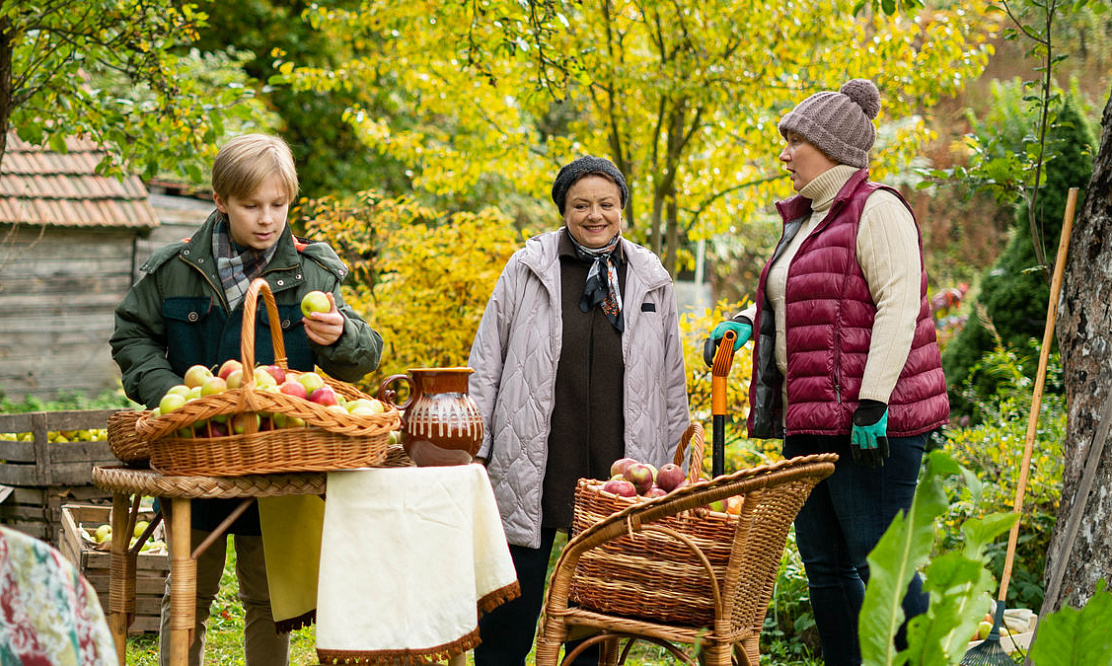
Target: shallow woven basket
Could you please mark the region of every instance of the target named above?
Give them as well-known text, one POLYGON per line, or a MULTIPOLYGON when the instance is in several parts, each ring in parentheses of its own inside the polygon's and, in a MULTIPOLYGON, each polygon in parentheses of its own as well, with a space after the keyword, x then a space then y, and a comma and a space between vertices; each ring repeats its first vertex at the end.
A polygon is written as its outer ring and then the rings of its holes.
MULTIPOLYGON (((696 554, 676 540, 656 532, 642 532, 635 535, 626 535, 585 553, 580 560, 570 586, 569 599, 582 607, 610 614, 659 620, 672 624, 698 627, 712 625, 714 618, 713 594, 706 571, 696 554)), ((733 544, 733 535, 738 523, 737 515, 707 510, 696 510, 663 518, 653 524, 672 529, 690 538, 707 557, 718 579, 724 577, 733 544)), ((575 493, 573 534, 577 534, 602 519, 644 499, 621 497, 601 490, 604 481, 580 478, 575 493)), ((700 424, 693 424, 685 433, 675 455, 677 464, 682 461, 685 448, 690 452, 688 482, 699 482, 704 448, 704 432, 700 424)))
MULTIPOLYGON (((400 428, 400 412, 391 406, 382 414, 352 415, 286 394, 256 389, 253 373, 246 370, 254 368, 255 322, 258 295, 262 294, 267 310, 276 365, 293 374, 288 368, 278 312, 272 292, 264 279, 255 279, 251 284, 245 299, 241 343, 241 361, 245 370, 243 387, 192 400, 169 414, 157 416, 152 412, 137 420, 136 428, 140 435, 149 439, 151 466, 164 474, 222 476, 349 469, 377 465, 385 459, 390 432, 400 428), (259 430, 254 418, 247 418, 243 433, 219 437, 181 437, 180 432, 206 423, 215 417, 238 415, 282 415, 303 420, 306 427, 259 430)), ((325 377, 325 381, 348 400, 371 397, 348 384, 325 377)))
POLYGON ((145 467, 149 464, 150 456, 149 442, 136 429, 137 421, 149 412, 141 410, 121 410, 109 415, 107 422, 107 437, 110 450, 119 460, 130 466, 137 467, 145 467))

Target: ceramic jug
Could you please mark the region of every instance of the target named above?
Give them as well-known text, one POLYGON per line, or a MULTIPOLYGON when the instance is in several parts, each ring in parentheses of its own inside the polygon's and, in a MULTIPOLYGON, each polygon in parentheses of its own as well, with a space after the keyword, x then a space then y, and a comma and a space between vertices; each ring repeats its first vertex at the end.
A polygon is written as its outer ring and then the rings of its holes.
POLYGON ((474 369, 467 367, 448 367, 444 368, 412 368, 405 374, 392 375, 383 380, 379 392, 380 399, 402 410, 402 446, 417 466, 444 466, 470 463, 481 444, 484 432, 483 421, 476 404, 469 395, 468 378, 474 369), (409 396, 403 403, 396 403, 397 393, 391 386, 396 382, 405 382, 409 387, 409 396))

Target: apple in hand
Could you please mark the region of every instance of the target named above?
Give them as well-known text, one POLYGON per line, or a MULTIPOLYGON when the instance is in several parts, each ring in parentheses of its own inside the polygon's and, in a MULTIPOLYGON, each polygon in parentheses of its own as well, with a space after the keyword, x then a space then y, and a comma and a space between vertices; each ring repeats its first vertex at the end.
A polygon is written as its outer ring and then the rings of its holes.
POLYGON ((674 490, 684 479, 685 475, 683 470, 680 466, 673 463, 667 463, 659 468, 657 475, 656 482, 658 486, 667 492, 674 490))
POLYGON ((217 376, 227 381, 228 377, 232 372, 237 370, 242 371, 242 364, 239 360, 233 359, 229 359, 222 364, 217 372, 217 376))
POLYGON ((638 462, 634 459, 629 457, 623 457, 612 463, 610 471, 611 477, 618 475, 623 475, 628 467, 632 464, 638 462))
POLYGON ((652 487, 653 483, 652 470, 647 464, 636 462, 628 466, 624 475, 627 481, 634 485, 638 494, 644 494, 652 487))
POLYGON ((193 388, 203 386, 204 382, 213 376, 213 374, 210 369, 202 365, 194 365, 186 370, 184 377, 184 383, 188 388, 193 388))
POLYGON ((311 318, 311 314, 315 312, 326 313, 330 312, 332 308, 331 304, 326 294, 322 291, 309 291, 303 298, 301 302, 301 310, 305 318, 311 318))
POLYGON ((637 495, 637 491, 633 484, 624 479, 611 479, 602 486, 601 490, 620 496, 627 497, 632 497, 637 495))

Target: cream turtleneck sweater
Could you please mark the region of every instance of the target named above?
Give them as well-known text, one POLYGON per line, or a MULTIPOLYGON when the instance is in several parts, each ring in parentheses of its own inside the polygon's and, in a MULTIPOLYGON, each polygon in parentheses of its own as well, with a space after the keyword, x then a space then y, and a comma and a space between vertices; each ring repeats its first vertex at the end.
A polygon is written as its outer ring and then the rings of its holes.
MULTIPOLYGON (((919 288, 921 265, 918 231, 911 214, 899 199, 888 191, 880 190, 869 196, 863 208, 856 244, 857 258, 877 308, 868 356, 859 397, 887 403, 909 354, 920 306, 919 288)), ((766 282, 766 291, 773 308, 776 326, 775 356, 780 372, 786 376, 786 328, 794 323, 785 321, 785 293, 788 269, 802 242, 827 215, 838 192, 858 169, 847 165, 838 165, 821 174, 799 191, 800 195, 812 201, 812 212, 778 260, 770 267, 766 282)), ((755 321, 757 305, 753 304, 740 314, 755 321)))

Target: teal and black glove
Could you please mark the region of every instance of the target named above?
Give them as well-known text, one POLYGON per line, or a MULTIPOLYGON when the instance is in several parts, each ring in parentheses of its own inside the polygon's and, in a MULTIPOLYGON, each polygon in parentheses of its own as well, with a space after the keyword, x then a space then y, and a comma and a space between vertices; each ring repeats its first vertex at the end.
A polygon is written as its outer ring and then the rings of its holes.
POLYGON ((734 351, 739 350, 750 338, 752 331, 752 324, 745 318, 739 321, 725 321, 718 324, 704 342, 704 360, 707 366, 712 366, 719 344, 727 331, 734 331, 737 337, 734 343, 734 351))
POLYGON ((851 436, 851 450, 854 461, 872 468, 883 467, 885 458, 889 457, 889 447, 887 435, 887 424, 888 416, 886 403, 866 399, 861 401, 854 415, 851 436))

